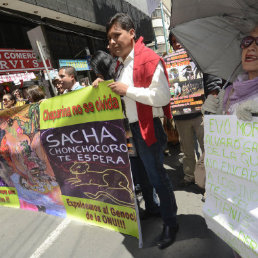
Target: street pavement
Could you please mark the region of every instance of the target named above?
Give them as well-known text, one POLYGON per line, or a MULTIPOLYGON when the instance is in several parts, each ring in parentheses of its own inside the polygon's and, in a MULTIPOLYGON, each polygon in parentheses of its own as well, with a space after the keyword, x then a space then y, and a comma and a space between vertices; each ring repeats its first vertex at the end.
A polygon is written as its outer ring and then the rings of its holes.
POLYGON ((98 227, 92 226, 79 222, 48 215, 44 213, 18 209, 0 207, 0 257, 9 258, 35 258, 39 257, 46 258, 86 258, 90 257, 99 258, 114 258, 145 257, 150 258, 154 257, 185 258, 234 258, 231 248, 226 244, 207 228, 202 212, 202 190, 195 185, 190 186, 186 188, 180 188, 177 186, 179 181, 183 176, 182 166, 179 161, 180 155, 179 145, 174 146, 170 146, 170 156, 165 157, 165 166, 173 183, 178 207, 178 213, 179 231, 174 244, 163 250, 159 250, 154 243, 155 237, 162 231, 162 219, 156 218, 142 221, 141 225, 143 237, 143 248, 138 248, 138 240, 132 237, 98 227))

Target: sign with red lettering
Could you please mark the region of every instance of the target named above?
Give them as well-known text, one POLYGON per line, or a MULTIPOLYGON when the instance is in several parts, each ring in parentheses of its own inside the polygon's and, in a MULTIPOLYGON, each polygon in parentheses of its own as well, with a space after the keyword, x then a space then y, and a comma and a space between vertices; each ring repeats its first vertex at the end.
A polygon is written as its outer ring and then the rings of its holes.
MULTIPOLYGON (((37 61, 35 53, 31 50, 8 49, 7 49, 0 49, 0 73, 14 72, 35 71, 43 70, 45 69, 43 63, 44 62, 39 62, 37 61)), ((46 60, 46 65, 47 63, 48 68, 52 68, 52 64, 51 66, 50 60, 46 60)))
POLYGON ((110 229, 139 238, 139 245, 142 245, 139 216, 135 201, 135 196, 125 135, 120 97, 107 86, 111 81, 103 81, 96 89, 91 86, 46 100, 40 104, 31 104, 0 111, 0 206, 13 207, 38 211, 43 211, 48 214, 76 219, 89 224, 110 229))

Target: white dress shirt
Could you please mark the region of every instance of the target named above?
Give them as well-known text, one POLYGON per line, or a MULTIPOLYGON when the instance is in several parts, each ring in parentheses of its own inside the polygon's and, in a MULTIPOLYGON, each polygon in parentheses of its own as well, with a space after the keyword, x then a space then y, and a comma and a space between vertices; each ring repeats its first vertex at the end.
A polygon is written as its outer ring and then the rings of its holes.
POLYGON ((133 76, 134 54, 134 48, 124 61, 119 57, 119 62, 123 62, 124 67, 119 76, 117 80, 129 86, 125 96, 123 97, 125 102, 126 110, 126 115, 130 123, 138 121, 138 116, 137 112, 136 101, 144 104, 152 106, 153 117, 163 117, 164 115, 162 107, 168 104, 170 100, 171 96, 167 79, 164 73, 164 70, 161 62, 159 62, 153 76, 152 81, 148 88, 140 87, 134 87, 133 76))
POLYGON ((84 88, 84 87, 79 84, 79 82, 76 82, 72 87, 70 90, 66 89, 63 94, 76 90, 84 88))

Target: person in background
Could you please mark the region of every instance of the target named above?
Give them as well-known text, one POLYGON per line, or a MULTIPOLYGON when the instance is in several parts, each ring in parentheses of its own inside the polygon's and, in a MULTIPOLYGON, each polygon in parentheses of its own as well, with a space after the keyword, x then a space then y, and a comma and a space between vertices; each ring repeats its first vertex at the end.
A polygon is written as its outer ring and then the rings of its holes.
MULTIPOLYGON (((131 129, 137 152, 146 170, 149 181, 155 189, 160 200, 160 211, 163 222, 163 229, 156 242, 157 246, 161 249, 165 248, 172 244, 175 240, 178 227, 176 216, 177 212, 177 207, 172 185, 166 171, 163 166, 164 153, 163 153, 167 140, 160 118, 166 115, 171 119, 170 106, 170 94, 168 82, 168 77, 163 59, 150 49, 144 45, 142 36, 135 42, 135 27, 130 17, 127 14, 119 13, 112 17, 106 27, 110 50, 111 53, 118 57, 122 68, 117 75, 117 80, 108 85, 112 91, 124 97, 126 113, 131 129)), ((153 199, 153 195, 148 197, 153 199)))
POLYGON ((113 58, 113 56, 101 50, 99 50, 92 56, 91 61, 91 67, 92 69, 95 73, 97 78, 99 78, 103 80, 108 80, 113 79, 115 78, 115 74, 116 62, 115 58, 113 58))
POLYGON ((62 95, 64 93, 64 89, 63 89, 61 81, 59 76, 56 76, 53 80, 53 84, 57 91, 58 95, 62 95))
POLYGON ((77 90, 84 88, 85 87, 81 86, 77 80, 77 73, 74 67, 70 66, 66 66, 59 68, 59 70, 58 75, 60 78, 61 85, 64 90, 63 94, 64 93, 67 93, 72 91, 77 90))
MULTIPOLYGON (((181 149, 184 155, 183 158, 183 164, 184 178, 179 182, 179 186, 186 187, 190 185, 195 183, 194 171, 196 163, 195 154, 195 135, 198 140, 202 152, 204 152, 204 140, 203 142, 204 132, 202 116, 201 111, 196 113, 175 115, 173 116, 179 135, 181 149)), ((171 32, 169 36, 169 40, 172 47, 174 51, 182 49, 182 47, 175 37, 171 32)))
POLYGON ((16 105, 14 106, 21 106, 25 104, 26 102, 23 97, 22 90, 18 89, 17 89, 13 91, 12 94, 15 98, 16 100, 16 105))
POLYGON ((15 98, 12 94, 8 93, 6 94, 4 94, 3 97, 3 107, 4 109, 8 109, 14 107, 15 107, 16 103, 16 99, 15 98))
POLYGON ((83 77, 85 78, 81 78, 80 81, 79 80, 81 86, 86 87, 90 85, 90 82, 88 77, 83 77))
MULTIPOLYGON (((197 139, 201 150, 203 155, 204 151, 204 138, 203 117, 201 111, 193 113, 178 115, 173 116, 179 135, 181 149, 183 153, 183 165, 184 177, 182 181, 180 181, 179 186, 184 187, 188 186, 195 183, 195 179, 194 174, 196 162, 195 153, 196 148, 198 145, 195 139, 197 139)), ((222 86, 223 81, 219 78, 212 75, 204 74, 204 91, 206 96, 213 93, 215 94, 222 86)), ((174 34, 170 31, 169 37, 169 41, 174 51, 182 49, 181 44, 177 40, 174 34)))
POLYGON ((40 102, 45 99, 45 94, 43 90, 40 86, 36 85, 32 85, 24 89, 24 96, 28 99, 28 103, 33 103, 40 102))

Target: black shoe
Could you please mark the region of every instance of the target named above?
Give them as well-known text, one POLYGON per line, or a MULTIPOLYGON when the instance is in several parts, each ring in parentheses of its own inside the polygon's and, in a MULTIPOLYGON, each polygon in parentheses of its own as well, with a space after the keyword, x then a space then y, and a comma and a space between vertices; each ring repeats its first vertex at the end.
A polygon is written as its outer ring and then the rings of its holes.
POLYGON ((170 156, 171 156, 170 153, 169 149, 165 149, 163 153, 165 154, 163 155, 170 156))
POLYGON ((152 213, 146 210, 140 209, 139 211, 140 219, 143 220, 148 220, 146 219, 161 217, 161 216, 160 212, 158 212, 152 213))
POLYGON ((175 227, 171 227, 166 225, 163 226, 163 230, 160 236, 158 241, 156 243, 159 249, 163 249, 171 245, 175 240, 177 232, 178 232, 179 226, 177 223, 175 227))
POLYGON ((142 192, 141 188, 139 184, 135 185, 135 193, 136 195, 140 195, 142 192))
POLYGON ((193 181, 188 181, 184 179, 180 181, 178 185, 180 187, 187 187, 193 184, 195 184, 195 182, 193 181))

